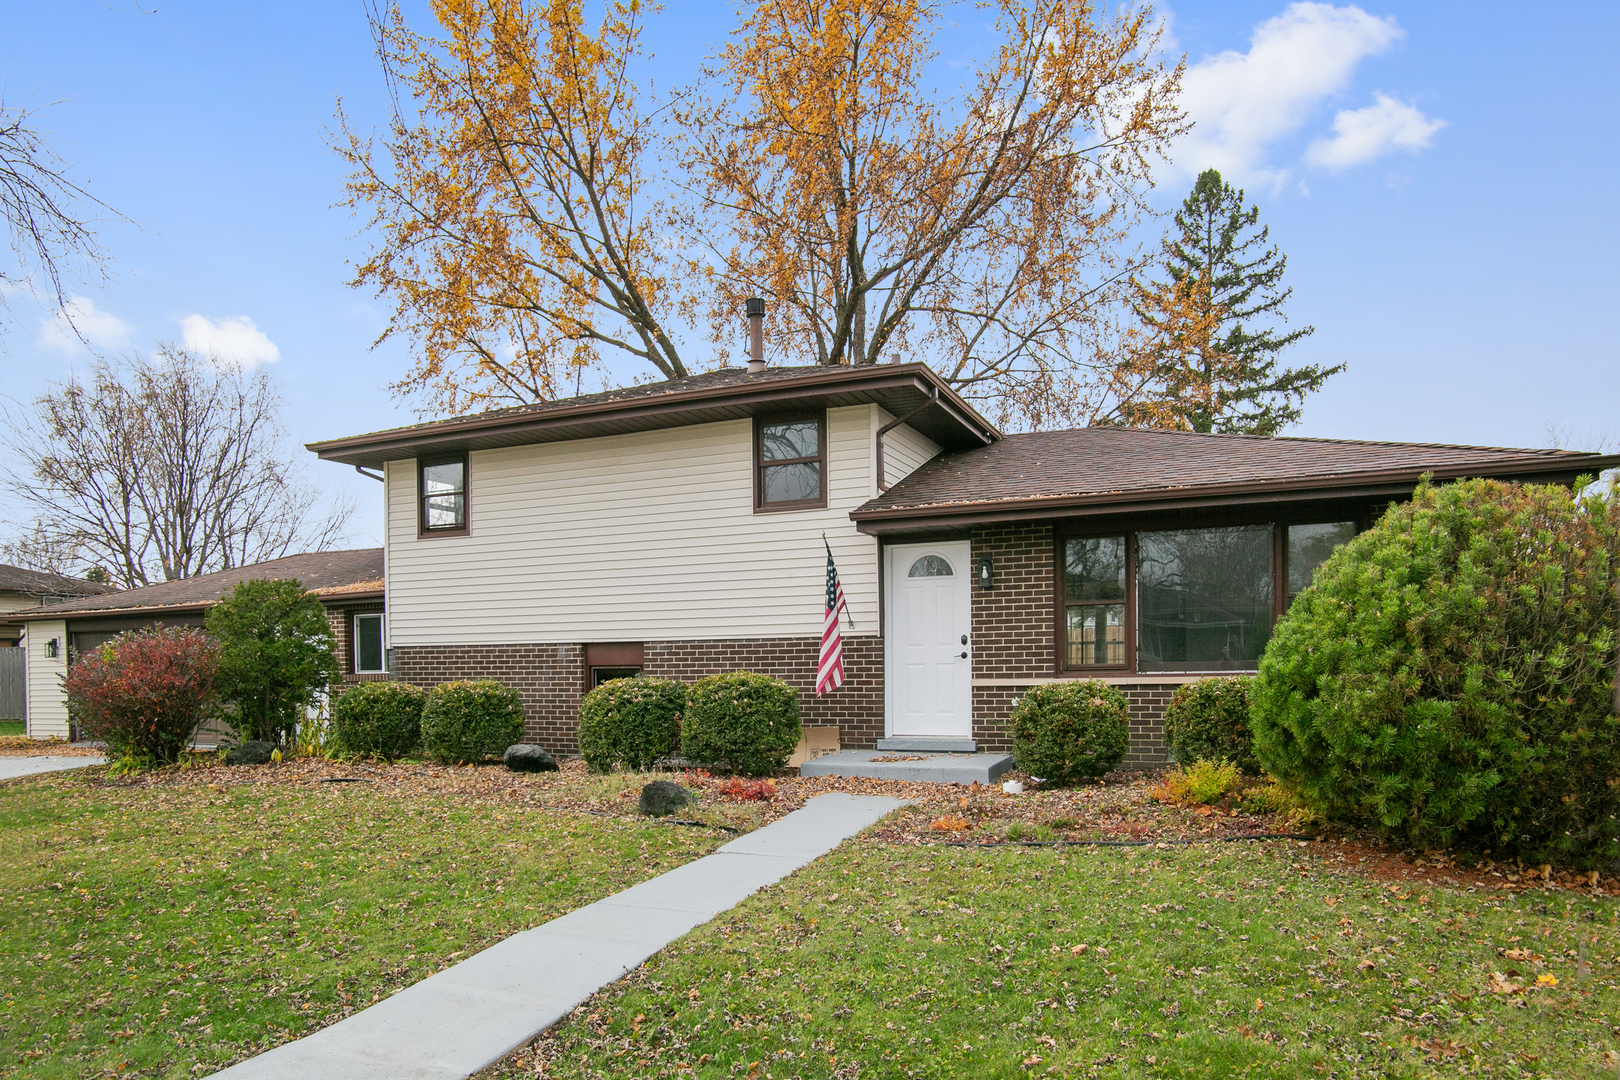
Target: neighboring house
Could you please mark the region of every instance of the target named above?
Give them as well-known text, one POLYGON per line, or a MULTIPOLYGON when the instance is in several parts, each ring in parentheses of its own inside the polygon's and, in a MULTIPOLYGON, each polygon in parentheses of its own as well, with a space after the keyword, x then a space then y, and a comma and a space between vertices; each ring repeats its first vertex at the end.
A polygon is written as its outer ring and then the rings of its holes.
POLYGON ((100 595, 117 591, 114 586, 48 573, 40 572, 0 563, 0 649, 19 645, 24 623, 14 617, 14 613, 53 604, 80 597, 100 595))
POLYGON ((239 581, 258 579, 294 579, 322 599, 346 682, 386 679, 386 637, 382 548, 362 549, 302 554, 105 595, 68 601, 20 614, 26 625, 28 734, 34 738, 69 737, 69 718, 61 681, 73 657, 97 648, 120 633, 160 623, 172 626, 203 626, 208 609, 230 592, 239 581))
POLYGON ((1131 765, 1163 761, 1160 717, 1174 686, 1211 674, 1253 670, 1277 617, 1326 555, 1411 491, 1423 473, 1564 482, 1620 463, 1620 457, 1546 451, 1212 435, 1108 427, 1005 437, 922 364, 735 370, 311 444, 321 458, 384 472, 390 672, 423 687, 454 678, 493 677, 522 692, 531 740, 573 754, 580 696, 601 679, 637 672, 686 680, 739 668, 774 674, 799 687, 806 733, 850 747, 1007 749, 1009 710, 1027 688, 1059 679, 1098 678, 1120 686, 1133 705, 1131 765), (844 628, 846 684, 820 699, 812 692, 822 620, 826 540, 836 560, 854 622, 844 628))

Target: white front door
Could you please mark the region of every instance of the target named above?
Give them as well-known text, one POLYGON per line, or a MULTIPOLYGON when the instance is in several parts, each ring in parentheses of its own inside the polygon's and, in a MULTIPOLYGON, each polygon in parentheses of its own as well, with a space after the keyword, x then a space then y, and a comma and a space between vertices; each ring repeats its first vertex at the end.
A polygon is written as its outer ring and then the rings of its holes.
POLYGON ((902 545, 886 547, 889 625, 886 642, 888 737, 972 738, 970 545, 966 541, 931 544, 902 545))

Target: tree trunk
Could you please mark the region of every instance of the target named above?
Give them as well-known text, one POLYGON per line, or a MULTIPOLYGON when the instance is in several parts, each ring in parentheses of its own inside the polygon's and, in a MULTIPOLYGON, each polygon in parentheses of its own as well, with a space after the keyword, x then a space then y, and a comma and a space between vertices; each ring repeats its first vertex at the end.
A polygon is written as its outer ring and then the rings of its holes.
POLYGON ((866 356, 866 294, 862 290, 857 296, 853 313, 850 352, 852 365, 862 365, 869 362, 866 356))

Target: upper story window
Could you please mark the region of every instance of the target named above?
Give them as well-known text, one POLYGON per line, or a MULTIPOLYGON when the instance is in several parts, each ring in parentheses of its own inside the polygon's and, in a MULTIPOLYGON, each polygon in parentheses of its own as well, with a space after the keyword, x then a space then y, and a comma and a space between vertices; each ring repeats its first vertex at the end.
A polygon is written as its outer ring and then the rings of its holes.
POLYGON ((826 507, 826 446, 825 413, 810 416, 755 418, 755 512, 826 507))
POLYGON ((463 535, 468 531, 467 456, 463 454, 450 458, 419 460, 419 535, 463 535))

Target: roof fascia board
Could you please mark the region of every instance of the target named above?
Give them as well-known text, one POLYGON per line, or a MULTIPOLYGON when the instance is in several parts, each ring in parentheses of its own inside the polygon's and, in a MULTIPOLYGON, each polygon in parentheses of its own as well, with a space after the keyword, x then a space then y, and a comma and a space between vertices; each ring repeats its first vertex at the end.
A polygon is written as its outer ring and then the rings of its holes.
POLYGON ((1620 455, 1580 461, 1577 467, 1549 469, 1546 458, 1496 463, 1470 463, 1415 472, 1405 470, 1357 475, 1327 487, 1336 478, 1315 478, 1286 482, 1252 482, 1196 488, 1167 489, 1159 492, 1128 492, 981 503, 958 503, 919 508, 888 508, 850 512, 860 532, 876 535, 906 529, 909 522, 926 522, 930 527, 1123 513, 1132 511, 1224 506, 1242 503, 1291 502, 1315 499, 1356 498, 1398 494, 1415 487, 1423 473, 1431 473, 1439 480, 1452 480, 1466 477, 1511 475, 1524 482, 1564 482, 1589 471, 1596 473, 1620 463, 1620 455))
POLYGON ((524 434, 584 425, 604 419, 625 420, 699 410, 706 407, 760 405, 809 396, 817 392, 877 390, 911 387, 933 397, 959 423, 987 443, 1001 437, 1000 431, 983 419, 927 366, 919 363, 847 370, 796 379, 787 383, 745 384, 709 389, 680 391, 651 398, 596 403, 592 405, 559 409, 550 414, 468 418, 425 429, 408 428, 306 444, 306 448, 322 458, 347 463, 346 456, 382 451, 394 447, 424 448, 459 442, 486 432, 524 434))

